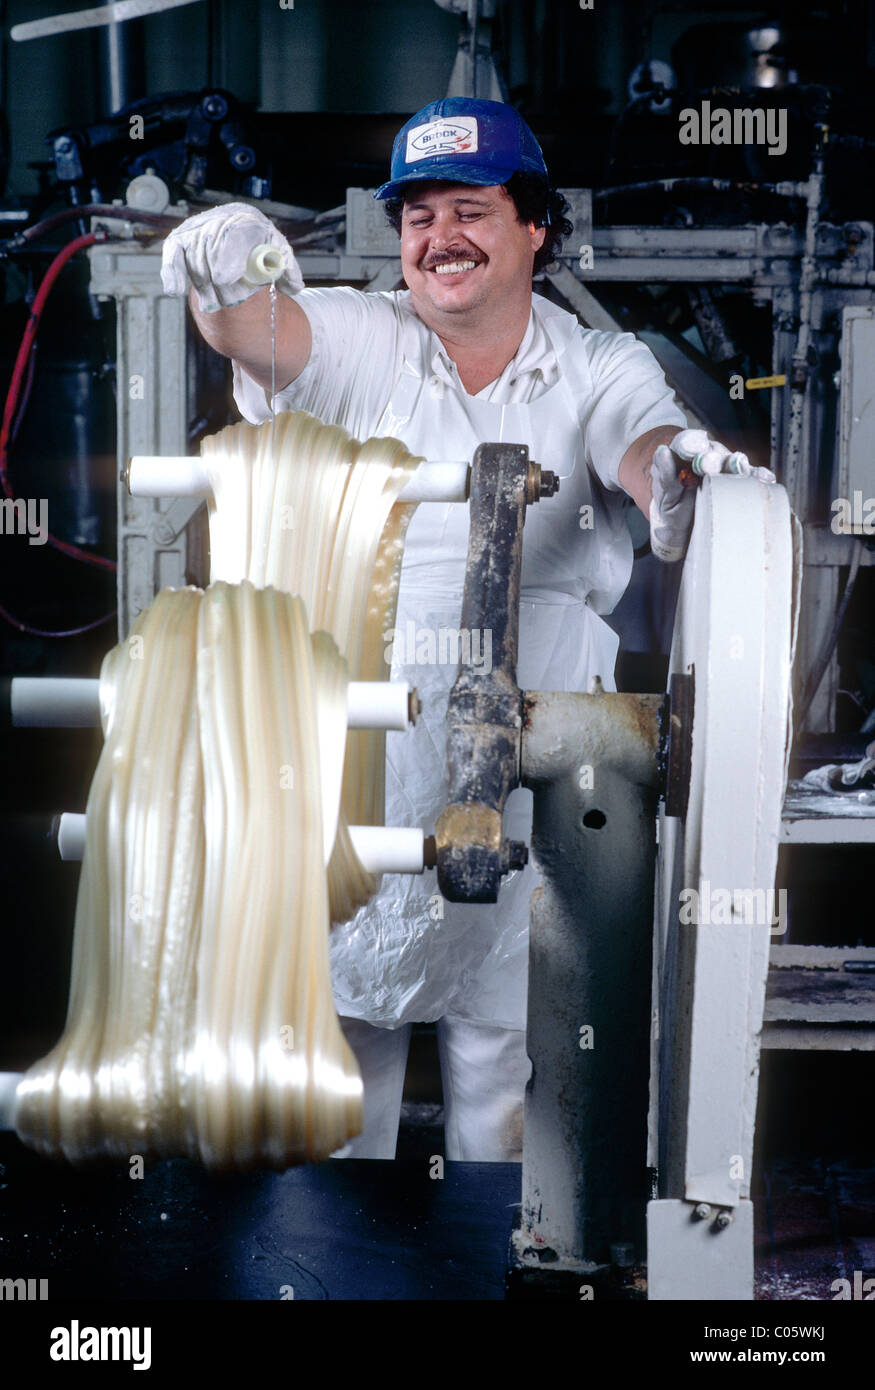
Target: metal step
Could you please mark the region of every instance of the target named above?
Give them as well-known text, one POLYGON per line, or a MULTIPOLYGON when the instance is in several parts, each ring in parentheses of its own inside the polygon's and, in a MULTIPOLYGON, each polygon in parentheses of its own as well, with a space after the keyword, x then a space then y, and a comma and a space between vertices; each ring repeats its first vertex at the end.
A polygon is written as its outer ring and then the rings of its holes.
POLYGON ((771 951, 761 1047, 771 1050, 808 1050, 875 1051, 875 947, 772 946, 771 951))

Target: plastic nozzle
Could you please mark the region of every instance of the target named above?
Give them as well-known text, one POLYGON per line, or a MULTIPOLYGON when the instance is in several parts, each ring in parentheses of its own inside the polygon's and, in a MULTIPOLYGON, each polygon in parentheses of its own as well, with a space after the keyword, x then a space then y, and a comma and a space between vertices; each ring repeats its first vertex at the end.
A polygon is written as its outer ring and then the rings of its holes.
POLYGON ((247 282, 254 285, 261 285, 273 283, 281 276, 285 268, 285 257, 282 251, 268 244, 260 244, 252 249, 249 255, 244 277, 247 282))

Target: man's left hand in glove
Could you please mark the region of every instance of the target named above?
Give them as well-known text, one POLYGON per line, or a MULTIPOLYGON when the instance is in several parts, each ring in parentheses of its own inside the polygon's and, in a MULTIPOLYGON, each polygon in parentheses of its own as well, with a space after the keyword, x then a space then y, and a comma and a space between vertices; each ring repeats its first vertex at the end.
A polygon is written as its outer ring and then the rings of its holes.
POLYGON ((650 521, 652 551, 662 562, 673 563, 682 559, 686 550, 693 522, 696 489, 704 477, 722 472, 737 476, 754 476, 764 483, 775 483, 775 476, 770 469, 752 466, 744 453, 734 452, 701 429, 688 429, 677 432, 670 427, 656 429, 643 436, 625 456, 620 466, 619 481, 650 521))

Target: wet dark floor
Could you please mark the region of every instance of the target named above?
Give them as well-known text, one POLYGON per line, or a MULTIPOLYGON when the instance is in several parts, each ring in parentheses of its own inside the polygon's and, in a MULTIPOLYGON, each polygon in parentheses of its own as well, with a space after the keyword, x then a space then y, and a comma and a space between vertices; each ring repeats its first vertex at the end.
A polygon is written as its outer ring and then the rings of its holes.
POLYGON ((765 1300, 835 1300, 845 1295, 854 1300, 875 1296, 875 1164, 859 1160, 792 1159, 768 1161, 754 1195, 756 1227, 755 1266, 756 1299, 765 1300), (867 1280, 874 1281, 868 1291, 865 1286, 867 1280))
MULTIPOLYGON (((38 1159, 8 1134, 0 1135, 0 1278, 48 1279, 50 1299, 325 1299, 498 1301, 504 1299, 507 1243, 520 1193, 520 1167, 514 1164, 444 1164, 442 1177, 435 1175, 434 1156, 442 1152, 441 1106, 407 1102, 404 1108, 396 1162, 332 1160, 322 1165, 222 1179, 211 1178, 195 1165, 180 1161, 153 1164, 141 1180, 130 1177, 126 1165, 82 1173, 38 1159)), ((875 1297, 875 1174, 871 1163, 860 1158, 796 1158, 769 1158, 758 1170, 754 1195, 756 1225, 755 1298, 766 1301, 865 1299, 875 1297)))
POLYGON ((503 1299, 507 1244, 514 1210, 520 1199, 520 1167, 514 1164, 447 1163, 441 1172, 418 1158, 398 1161, 334 1160, 277 1173, 261 1173, 218 1179, 187 1161, 166 1161, 147 1166, 143 1178, 131 1178, 127 1163, 82 1173, 38 1159, 6 1133, 0 1137, 0 1278, 48 1280, 48 1299, 422 1300, 445 1299, 476 1301, 503 1299))

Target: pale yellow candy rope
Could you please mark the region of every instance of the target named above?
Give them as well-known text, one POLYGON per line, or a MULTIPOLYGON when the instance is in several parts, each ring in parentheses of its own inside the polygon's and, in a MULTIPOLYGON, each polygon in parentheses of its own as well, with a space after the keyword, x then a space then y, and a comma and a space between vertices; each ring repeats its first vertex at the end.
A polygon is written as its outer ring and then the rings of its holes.
POLYGON ((218 1170, 325 1158, 361 1129, 361 1078, 334 1011, 328 957, 329 892, 335 921, 350 915, 377 887, 351 848, 348 823, 383 823, 383 734, 346 730, 346 679, 386 679, 383 632, 393 625, 404 537, 413 508, 395 500, 417 464, 395 440, 356 441, 300 412, 279 417, 274 430, 238 425, 203 443, 216 499, 211 509, 212 584, 208 590, 163 591, 101 668, 100 697, 105 744, 89 795, 87 840, 77 904, 70 999, 65 1030, 55 1049, 29 1070, 18 1091, 16 1126, 25 1143, 78 1164, 97 1157, 189 1155, 218 1170))
POLYGON ((274 590, 219 583, 206 590, 163 591, 127 641, 107 656, 101 678, 106 739, 89 797, 86 847, 78 901, 70 1001, 64 1034, 52 1052, 29 1070, 19 1088, 15 1127, 24 1141, 79 1164, 99 1156, 196 1156, 213 1170, 240 1170, 324 1158, 361 1130, 361 1081, 355 1059, 342 1034, 333 1005, 329 964, 326 848, 338 816, 346 709, 346 666, 327 634, 311 637, 302 601, 274 590))
MULTIPOLYGON (((372 439, 360 444, 339 427, 325 425, 304 411, 277 415, 272 439, 270 425, 235 424, 204 440, 201 447, 213 495, 210 505, 211 579, 268 584, 300 596, 306 605, 312 631, 327 630, 346 659, 350 680, 388 680, 384 634, 394 626, 405 534, 416 505, 396 501, 419 463, 396 439, 372 439)), ((377 880, 359 863, 348 834, 347 825, 385 823, 385 733, 355 729, 348 735, 342 804, 335 851, 329 866, 329 889, 332 921, 344 921, 377 890, 377 880)))

